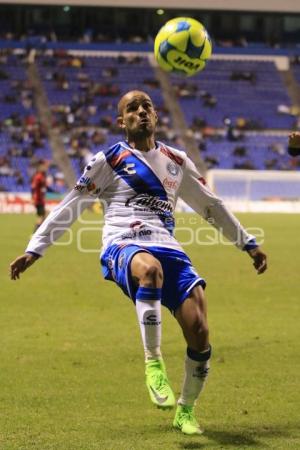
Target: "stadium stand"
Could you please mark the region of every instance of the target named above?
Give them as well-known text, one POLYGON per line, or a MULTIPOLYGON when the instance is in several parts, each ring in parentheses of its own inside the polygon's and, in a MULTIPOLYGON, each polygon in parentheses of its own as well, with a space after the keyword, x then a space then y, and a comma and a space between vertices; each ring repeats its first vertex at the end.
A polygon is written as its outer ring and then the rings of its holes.
POLYGON ((177 87, 183 84, 187 87, 192 84, 195 88, 192 96, 180 96, 180 88, 179 92, 180 102, 188 123, 192 124, 194 118, 200 115, 209 125, 223 127, 224 117, 229 117, 234 121, 239 118, 245 118, 258 128, 263 129, 283 129, 290 128, 295 120, 292 116, 278 113, 278 106, 282 104, 290 106, 291 103, 274 62, 265 61, 211 60, 205 70, 193 77, 192 81, 182 82, 178 77, 172 76, 172 82, 177 87), (205 93, 212 95, 216 100, 216 105, 205 104, 205 93))
MULTIPOLYGON (((299 165, 286 154, 286 135, 296 119, 291 115, 278 112, 279 105, 292 105, 274 62, 267 61, 239 61, 241 60, 211 60, 205 70, 191 80, 171 76, 171 82, 176 90, 179 103, 183 111, 189 130, 193 133, 207 167, 224 169, 287 170, 299 169, 299 165), (286 130, 281 136, 274 131, 286 130)), ((160 120, 157 137, 171 145, 181 147, 181 142, 172 126, 172 118, 164 104, 162 92, 149 58, 143 55, 89 56, 88 52, 79 56, 62 50, 42 53, 36 61, 53 116, 53 126, 58 128, 62 135, 66 150, 71 159, 73 168, 78 176, 91 154, 120 140, 122 136, 115 124, 117 102, 122 94, 137 87, 144 89, 151 95, 159 112, 160 120)), ((32 101, 32 92, 27 80, 25 59, 9 52, 7 56, 2 58, 0 69, 0 81, 2 89, 1 108, 2 131, 0 136, 1 148, 0 184, 3 191, 25 192, 29 190, 32 167, 37 159, 51 160, 51 149, 39 123, 32 101), (28 141, 21 139, 14 155, 10 151, 14 144, 13 135, 15 131, 29 134, 28 141), (33 130, 38 130, 40 136, 38 145, 34 144, 33 130), (10 124, 15 114, 21 123, 18 127, 10 124), (22 102, 10 101, 7 97, 19 97, 20 91, 22 102), (9 169, 5 175, 5 158, 9 160, 9 169)), ((56 180, 57 167, 51 166, 50 174, 56 180)), ((54 189, 63 191, 63 183, 58 183, 54 189)))
MULTIPOLYGON (((32 87, 27 75, 26 66, 27 63, 23 55, 16 52, 6 51, 2 51, 0 58, 0 84, 2 93, 1 98, 0 118, 1 122, 0 137, 0 190, 3 192, 26 192, 30 191, 30 180, 40 160, 52 161, 52 151, 42 125, 39 120, 34 104, 32 87)), ((52 184, 53 189, 57 188, 55 181, 57 173, 57 168, 52 164, 49 171, 49 184, 52 184)))

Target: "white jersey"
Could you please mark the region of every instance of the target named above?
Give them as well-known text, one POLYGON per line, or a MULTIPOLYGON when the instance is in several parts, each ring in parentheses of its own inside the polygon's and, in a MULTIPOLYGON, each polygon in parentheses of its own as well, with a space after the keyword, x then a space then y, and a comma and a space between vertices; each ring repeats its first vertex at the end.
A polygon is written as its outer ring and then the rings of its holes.
POLYGON ((98 198, 102 201, 105 223, 102 234, 103 242, 103 251, 111 244, 127 244, 132 243, 144 246, 160 246, 183 251, 173 234, 175 205, 179 196, 198 213, 224 234, 232 242, 242 249, 254 237, 248 234, 219 198, 210 191, 193 163, 184 152, 157 142, 156 147, 146 152, 131 148, 126 142, 119 142, 107 150, 98 152, 88 164, 74 188, 50 214, 30 240, 26 251, 42 255, 47 247, 62 235, 65 230, 70 226, 93 199, 98 198))

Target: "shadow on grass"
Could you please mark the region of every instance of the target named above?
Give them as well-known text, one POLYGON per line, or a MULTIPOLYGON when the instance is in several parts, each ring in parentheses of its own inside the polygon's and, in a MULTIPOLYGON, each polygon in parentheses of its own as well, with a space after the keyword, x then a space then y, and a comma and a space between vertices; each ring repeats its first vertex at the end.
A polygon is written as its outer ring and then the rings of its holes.
MULTIPOLYGON (((276 438, 280 440, 282 444, 292 438, 296 438, 298 433, 298 424, 283 424, 281 428, 277 425, 270 425, 266 424, 256 427, 240 427, 237 431, 233 430, 216 430, 217 426, 214 428, 213 424, 207 426, 203 436, 187 436, 172 428, 166 423, 159 423, 156 425, 152 424, 148 426, 143 426, 143 431, 138 434, 136 429, 132 429, 126 425, 124 432, 128 439, 130 434, 132 434, 132 439, 137 439, 136 443, 138 447, 132 447, 132 449, 141 449, 139 439, 143 436, 146 449, 153 436, 160 434, 166 437, 176 438, 172 443, 172 449, 192 450, 224 448, 239 450, 242 449, 263 449, 270 448, 271 443, 266 440, 276 438)), ((283 446, 282 448, 288 448, 283 446)))
MULTIPOLYGON (((281 429, 276 426, 270 426, 266 425, 260 427, 248 428, 239 432, 231 431, 217 431, 207 428, 203 436, 225 447, 238 448, 254 448, 265 447, 265 443, 260 441, 260 439, 269 438, 283 438, 287 439, 293 437, 293 432, 296 428, 291 425, 287 426, 286 425, 281 429)), ((200 443, 190 442, 181 444, 181 448, 186 449, 196 449, 202 447, 200 443)))

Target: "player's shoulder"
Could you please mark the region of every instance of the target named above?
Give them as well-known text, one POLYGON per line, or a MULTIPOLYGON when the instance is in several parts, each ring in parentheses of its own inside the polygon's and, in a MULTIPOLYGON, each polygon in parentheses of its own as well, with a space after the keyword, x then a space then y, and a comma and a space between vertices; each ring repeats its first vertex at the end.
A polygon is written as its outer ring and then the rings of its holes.
POLYGON ((87 165, 90 166, 97 166, 100 164, 106 163, 109 156, 120 149, 120 148, 124 147, 124 142, 121 141, 116 143, 109 147, 104 148, 99 151, 93 155, 93 156, 89 161, 87 165))
POLYGON ((182 150, 180 150, 176 148, 166 144, 159 141, 157 141, 158 146, 159 144, 160 151, 171 159, 179 165, 181 166, 186 162, 187 158, 187 153, 182 150))

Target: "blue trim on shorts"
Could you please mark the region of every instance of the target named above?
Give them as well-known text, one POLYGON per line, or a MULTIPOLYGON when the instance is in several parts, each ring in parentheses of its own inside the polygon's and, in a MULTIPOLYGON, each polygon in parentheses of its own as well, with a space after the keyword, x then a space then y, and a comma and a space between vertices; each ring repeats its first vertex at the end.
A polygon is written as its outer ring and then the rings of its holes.
POLYGON ((133 256, 140 252, 145 252, 149 253, 159 260, 162 266, 164 277, 162 289, 161 303, 169 309, 173 314, 184 301, 188 297, 195 286, 201 285, 204 290, 206 284, 205 280, 201 278, 193 267, 190 259, 185 253, 180 251, 158 246, 144 247, 135 244, 121 245, 114 244, 105 250, 101 257, 101 262, 103 274, 105 279, 113 281, 123 290, 123 292, 135 302, 137 292, 139 287, 131 276, 130 265, 133 256))

